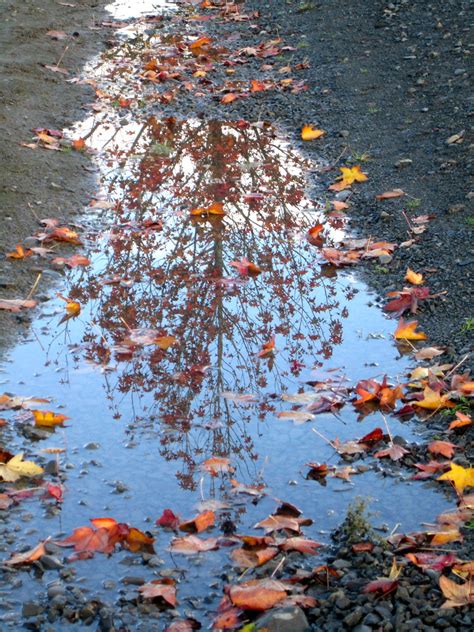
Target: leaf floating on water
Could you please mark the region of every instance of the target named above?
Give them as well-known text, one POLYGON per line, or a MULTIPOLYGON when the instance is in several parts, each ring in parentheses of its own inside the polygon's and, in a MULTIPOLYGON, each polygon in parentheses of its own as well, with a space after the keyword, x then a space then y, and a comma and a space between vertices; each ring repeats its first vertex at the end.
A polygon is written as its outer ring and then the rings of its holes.
POLYGON ((139 587, 138 590, 145 599, 150 599, 161 598, 169 605, 173 607, 177 604, 176 591, 176 584, 175 580, 168 578, 163 579, 153 580, 139 587))
POLYGON ((295 424, 301 424, 311 420, 315 418, 315 415, 309 412, 303 411, 281 411, 276 414, 277 417, 281 419, 289 419, 295 422, 295 424))
POLYGON ((193 533, 199 533, 215 525, 215 512, 207 510, 201 513, 193 519, 179 524, 179 529, 186 532, 193 533))
POLYGON ((40 466, 31 461, 23 461, 23 453, 19 453, 5 463, 0 463, 0 478, 8 482, 13 482, 22 477, 33 477, 41 475, 44 471, 40 466))
POLYGON ((31 410, 35 420, 35 425, 40 426, 49 427, 53 427, 57 425, 61 425, 70 418, 65 415, 61 414, 55 413, 51 411, 31 410))
POLYGON ((212 538, 202 539, 194 535, 191 535, 179 538, 175 538, 171 541, 170 550, 175 553, 192 554, 214 550, 219 548, 218 538, 212 538))

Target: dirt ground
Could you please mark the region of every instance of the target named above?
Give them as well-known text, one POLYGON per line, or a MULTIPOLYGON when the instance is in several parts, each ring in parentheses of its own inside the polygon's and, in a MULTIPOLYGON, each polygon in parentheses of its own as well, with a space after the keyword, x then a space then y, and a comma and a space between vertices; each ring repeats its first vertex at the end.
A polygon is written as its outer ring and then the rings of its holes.
MULTIPOLYGON (((34 136, 33 129, 40 127, 62 130, 86 115, 85 106, 94 94, 89 86, 65 82, 76 77, 87 60, 104 45, 100 39, 104 31, 99 32, 93 28, 103 15, 104 2, 93 0, 81 0, 72 6, 52 0, 26 0, 22 2, 7 0, 0 3, 0 133, 2 137, 2 152, 0 178, 0 297, 5 298, 26 298, 34 283, 41 265, 37 260, 12 261, 5 258, 5 254, 41 227, 36 218, 56 217, 66 222, 87 203, 92 175, 89 162, 79 153, 74 153, 65 160, 63 152, 35 150, 20 146, 22 142, 30 142, 34 136), (53 72, 43 66, 58 64, 69 71, 68 75, 53 72), (62 31, 67 35, 64 39, 57 39, 47 34, 49 30, 62 31)), ((13 340, 16 332, 32 317, 26 312, 13 318, 11 314, 0 313, 0 345, 13 340)), ((37 289, 40 297, 49 277, 46 273, 37 289)), ((58 273, 50 272, 49 278, 58 273)))

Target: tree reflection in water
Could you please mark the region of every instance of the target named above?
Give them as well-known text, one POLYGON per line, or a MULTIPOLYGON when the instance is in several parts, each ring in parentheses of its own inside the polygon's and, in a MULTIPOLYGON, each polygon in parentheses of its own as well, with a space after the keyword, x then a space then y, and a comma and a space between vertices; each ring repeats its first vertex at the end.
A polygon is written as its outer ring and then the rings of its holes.
MULTIPOLYGON (((103 185, 115 206, 103 219, 113 227, 96 243, 97 257, 93 271, 82 276, 69 295, 91 306, 92 319, 84 334, 88 359, 98 364, 117 362, 116 384, 109 373, 106 382, 111 401, 130 393, 141 407, 132 424, 132 431, 139 434, 152 420, 161 437, 161 454, 167 459, 182 459, 181 484, 188 488, 194 487, 194 466, 211 454, 229 456, 242 463, 256 458, 248 422, 264 418, 274 409, 272 395, 298 389, 297 377, 331 355, 333 346, 341 341, 344 310, 336 280, 323 276, 317 260, 317 249, 306 241, 307 230, 317 222, 320 214, 305 193, 304 161, 279 140, 268 126, 238 122, 157 120, 152 118, 138 131, 120 130, 129 136, 128 148, 120 147, 116 131, 107 146, 107 166, 111 169, 103 185), (178 343, 166 351, 152 346, 122 349, 128 328, 149 328, 176 337, 178 343), (229 263, 244 257, 261 267, 262 273, 255 277, 240 277, 229 263), (193 217, 189 212, 196 207, 206 208, 219 201, 224 205, 225 217, 193 217), (236 403, 221 396, 224 391, 257 395, 255 404, 236 403), (276 353, 259 359, 259 349, 275 335, 276 353)), ((334 219, 325 223, 326 234, 337 227, 334 219)))

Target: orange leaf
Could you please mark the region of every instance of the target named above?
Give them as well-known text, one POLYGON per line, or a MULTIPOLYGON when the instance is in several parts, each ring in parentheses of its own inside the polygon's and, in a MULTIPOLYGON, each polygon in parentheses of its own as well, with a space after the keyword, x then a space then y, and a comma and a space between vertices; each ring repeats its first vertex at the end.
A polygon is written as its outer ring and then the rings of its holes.
POLYGON ((412 270, 408 267, 405 276, 405 280, 414 285, 419 285, 423 284, 424 280, 423 276, 421 273, 417 273, 412 270))
POLYGON ((224 207, 222 202, 217 202, 206 208, 199 207, 191 210, 190 212, 192 216, 207 216, 211 215, 216 216, 221 216, 225 215, 224 207))
POLYGON ((317 553, 317 549, 323 545, 313 540, 301 537, 293 537, 288 539, 279 547, 285 551, 297 551, 301 553, 306 554, 313 555, 317 553))
POLYGON ((334 184, 328 188, 332 190, 340 191, 351 186, 355 182, 363 182, 368 180, 367 175, 361 171, 361 167, 357 165, 351 168, 343 167, 340 168, 342 175, 338 181, 334 184))
POLYGON ((275 557, 279 553, 278 548, 274 547, 264 547, 262 548, 256 548, 255 550, 243 548, 232 551, 231 558, 242 568, 255 568, 264 564, 275 557))
POLYGON ((466 415, 459 411, 457 411, 456 414, 456 420, 452 421, 449 427, 449 430, 470 425, 474 422, 473 421, 468 415, 466 415))
POLYGON ((395 189, 393 190, 384 192, 384 193, 377 195, 376 194, 376 199, 381 201, 383 200, 396 198, 401 197, 405 195, 404 191, 400 189, 395 189))
POLYGON ((264 358, 269 356, 272 355, 275 349, 275 337, 273 336, 270 340, 262 345, 262 350, 258 353, 258 357, 264 358))
POLYGON ((23 259, 33 254, 33 251, 30 249, 25 250, 21 244, 17 244, 15 248, 15 251, 7 253, 5 257, 16 259, 23 259))
POLYGON ((228 93, 221 98, 221 103, 223 104, 227 104, 232 102, 239 98, 239 95, 235 93, 228 93))
POLYGON ((229 590, 229 596, 234 606, 238 607, 244 610, 264 611, 272 608, 277 604, 286 598, 286 591, 282 583, 271 579, 265 579, 261 580, 253 580, 237 585, 231 586, 229 590))
POLYGON ((74 268, 80 266, 89 266, 91 262, 88 258, 82 255, 75 254, 67 258, 61 257, 57 257, 53 259, 52 263, 60 265, 66 265, 71 268, 74 268))
POLYGON ((137 552, 141 550, 149 547, 154 543, 154 538, 145 534, 145 533, 138 529, 134 527, 130 527, 128 534, 126 537, 126 544, 128 549, 133 552, 137 552))
POLYGON ((175 580, 168 578, 163 579, 153 580, 139 587, 138 590, 144 598, 149 599, 160 597, 166 601, 170 606, 174 607, 177 603, 176 594, 176 584, 175 580))
POLYGON ((212 475, 216 476, 220 473, 225 473, 234 471, 230 464, 230 459, 223 457, 212 457, 202 463, 201 467, 212 475))
POLYGON ((179 525, 179 529, 186 532, 195 533, 199 533, 214 525, 215 523, 215 513, 212 511, 204 511, 197 516, 193 519, 189 521, 184 522, 179 525))
POLYGON ((422 332, 417 332, 415 331, 418 326, 418 322, 417 320, 406 322, 402 317, 399 322, 396 330, 394 334, 395 339, 400 340, 426 340, 427 336, 422 332))
POLYGON ((81 138, 79 139, 73 140, 71 144, 74 150, 79 151, 83 150, 86 146, 85 140, 81 138))
POLYGON ((27 564, 35 561, 39 559, 44 555, 46 555, 45 544, 50 538, 40 543, 34 548, 23 553, 19 553, 14 555, 9 559, 3 562, 6 565, 12 565, 27 564))
POLYGON ((190 44, 189 43, 189 48, 195 50, 193 49, 198 49, 211 43, 212 39, 208 37, 204 36, 202 36, 190 44))
POLYGON ((62 414, 57 414, 51 411, 31 410, 35 420, 35 425, 40 426, 49 427, 53 427, 57 425, 62 425, 69 417, 62 414))
POLYGON ((301 132, 301 136, 302 140, 306 141, 310 141, 319 138, 326 133, 322 130, 313 128, 311 125, 304 125, 301 132))
POLYGON ((454 452, 457 447, 455 444, 446 441, 434 440, 428 446, 428 450, 433 454, 440 454, 445 457, 449 459, 453 456, 454 452))

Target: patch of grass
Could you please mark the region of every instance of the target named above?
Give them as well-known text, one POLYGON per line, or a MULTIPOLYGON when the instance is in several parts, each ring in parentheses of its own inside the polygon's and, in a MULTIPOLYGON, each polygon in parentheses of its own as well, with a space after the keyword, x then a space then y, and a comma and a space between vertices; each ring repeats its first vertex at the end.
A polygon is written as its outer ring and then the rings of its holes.
POLYGON ((369 153, 365 152, 359 152, 356 150, 352 150, 351 153, 350 161, 353 162, 360 163, 367 162, 371 160, 371 157, 369 153))
MULTIPOLYGON (((453 407, 440 410, 440 414, 451 417, 453 415, 457 412, 461 412, 468 415, 471 413, 471 409, 474 404, 470 400, 463 396, 461 396, 458 403, 453 407)), ((441 436, 438 438, 443 439, 441 436)))
POLYGON ((474 330, 474 317, 468 317, 470 318, 465 318, 464 322, 460 330, 464 333, 469 332, 474 330))
POLYGON ((379 112, 380 112, 380 108, 379 108, 375 106, 370 106, 367 111, 371 114, 375 114, 379 112))
POLYGON ((366 511, 367 507, 367 500, 358 497, 348 506, 347 514, 340 528, 340 532, 344 539, 349 544, 353 544, 368 540, 372 541, 381 539, 376 534, 369 520, 369 516, 366 511))
POLYGON ((407 200, 406 204, 407 208, 412 209, 416 209, 420 206, 422 201, 421 200, 420 198, 411 198, 407 200))
POLYGON ((469 216, 471 217, 466 218, 465 223, 469 226, 474 226, 474 216, 469 216))
POLYGON ((389 269, 381 265, 377 264, 378 265, 374 265, 373 270, 377 273, 381 274, 385 274, 389 273, 389 269))
POLYGON ((303 13, 309 11, 311 11, 317 8, 316 4, 312 2, 304 2, 300 4, 296 10, 297 13, 303 13))

